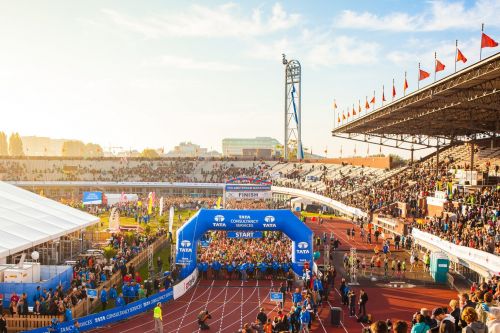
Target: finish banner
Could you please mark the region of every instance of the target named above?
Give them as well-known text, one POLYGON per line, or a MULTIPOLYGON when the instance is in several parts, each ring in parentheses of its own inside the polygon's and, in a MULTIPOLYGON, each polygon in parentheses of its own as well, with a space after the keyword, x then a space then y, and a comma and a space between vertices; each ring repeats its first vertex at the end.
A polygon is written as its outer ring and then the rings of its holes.
POLYGON ((246 200, 264 200, 272 198, 271 185, 251 184, 225 184, 225 194, 227 199, 246 200))

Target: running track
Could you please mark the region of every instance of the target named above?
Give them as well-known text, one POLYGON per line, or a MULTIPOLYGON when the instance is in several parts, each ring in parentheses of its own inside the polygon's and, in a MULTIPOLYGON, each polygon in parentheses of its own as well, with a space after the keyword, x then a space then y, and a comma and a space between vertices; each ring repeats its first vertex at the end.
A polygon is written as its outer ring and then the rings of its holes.
MULTIPOLYGON (((209 322, 210 328, 209 332, 225 332, 232 333, 236 332, 246 323, 250 323, 255 320, 260 307, 264 307, 269 316, 273 319, 278 309, 277 304, 269 301, 269 291, 278 291, 280 282, 266 280, 242 282, 234 280, 230 281, 213 281, 201 280, 189 291, 179 299, 163 305, 163 320, 164 332, 187 333, 199 332, 196 317, 201 310, 206 309, 211 313, 212 318, 209 322)), ((432 308, 447 305, 451 298, 456 298, 456 292, 445 288, 428 288, 420 287, 404 289, 384 288, 374 285, 363 285, 369 296, 367 311, 372 314, 375 320, 384 320, 388 318, 395 320, 410 320, 415 311, 422 307, 432 308)), ((350 318, 345 307, 343 324, 339 327, 332 327, 329 320, 330 306, 341 306, 339 302, 339 291, 331 291, 328 304, 324 303, 319 310, 319 319, 313 325, 312 332, 329 332, 340 333, 360 332, 363 325, 357 322, 355 317, 350 318)), ((342 243, 340 250, 347 250, 352 246, 362 249, 370 250, 374 247, 360 242, 359 231, 357 227, 355 240, 347 240, 346 229, 352 225, 351 221, 339 220, 325 221, 322 225, 307 223, 315 233, 321 236, 324 231, 329 235, 332 230, 342 243)), ((100 333, 154 333, 154 324, 152 318, 152 310, 126 321, 93 331, 100 333)), ((287 314, 291 305, 291 297, 287 295, 284 309, 287 314)), ((337 276, 336 287, 341 277, 337 276)), ((359 295, 359 288, 354 289, 359 295)))

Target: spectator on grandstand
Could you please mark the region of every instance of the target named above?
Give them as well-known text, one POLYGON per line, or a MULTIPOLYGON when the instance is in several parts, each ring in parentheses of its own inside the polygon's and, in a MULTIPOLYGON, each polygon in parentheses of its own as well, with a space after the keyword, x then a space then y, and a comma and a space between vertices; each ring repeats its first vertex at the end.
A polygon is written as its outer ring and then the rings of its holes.
POLYGON ((425 318, 424 317, 421 313, 417 313, 415 317, 414 318, 414 322, 411 331, 411 333, 425 333, 430 329, 429 325, 425 322, 425 318))
POLYGON ((264 308, 260 308, 259 313, 257 315, 256 319, 263 325, 265 325, 268 319, 266 313, 265 314, 264 308))

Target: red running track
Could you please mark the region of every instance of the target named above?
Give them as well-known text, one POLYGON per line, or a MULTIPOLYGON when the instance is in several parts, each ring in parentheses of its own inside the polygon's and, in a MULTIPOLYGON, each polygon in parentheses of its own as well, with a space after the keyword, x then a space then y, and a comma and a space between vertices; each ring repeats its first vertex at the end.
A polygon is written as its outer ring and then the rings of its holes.
MULTIPOLYGON (((254 321, 260 307, 264 307, 269 317, 274 318, 278 309, 277 304, 269 301, 269 294, 271 290, 277 291, 280 282, 266 280, 242 282, 234 280, 230 281, 212 281, 202 280, 194 287, 179 299, 163 305, 163 318, 164 332, 189 333, 199 332, 196 317, 201 310, 206 309, 212 314, 212 318, 209 322, 210 328, 209 332, 224 332, 233 333, 238 331, 244 324, 254 321)), ((419 287, 405 289, 387 288, 381 287, 374 284, 360 286, 366 290, 369 296, 367 310, 375 320, 411 320, 413 313, 422 307, 433 308, 439 306, 445 306, 451 298, 456 298, 456 291, 438 287, 433 288, 419 287)), ((330 306, 340 306, 338 289, 331 293, 328 304, 324 303, 319 309, 319 319, 314 322, 311 332, 332 333, 360 332, 363 325, 357 322, 356 317, 349 318, 347 308, 343 307, 344 319, 341 327, 332 327, 329 322, 330 306)), ((360 241, 359 230, 356 226, 356 240, 347 240, 346 229, 353 226, 351 222, 339 219, 325 221, 322 225, 307 223, 315 233, 321 236, 325 230, 328 234, 332 231, 342 242, 341 250, 347 250, 352 246, 365 250, 372 250, 374 245, 369 245, 360 241)), ((101 333, 125 333, 154 332, 154 327, 152 310, 123 322, 93 331, 101 333)), ((291 305, 291 296, 287 295, 284 309, 287 314, 291 305)), ((338 287, 341 276, 337 276, 336 286, 338 287)), ((360 288, 354 288, 358 296, 360 288)))

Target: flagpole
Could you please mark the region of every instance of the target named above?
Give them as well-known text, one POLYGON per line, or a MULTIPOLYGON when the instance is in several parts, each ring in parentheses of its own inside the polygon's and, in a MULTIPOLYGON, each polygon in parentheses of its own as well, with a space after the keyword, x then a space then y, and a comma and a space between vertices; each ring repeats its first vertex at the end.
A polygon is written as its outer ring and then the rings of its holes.
POLYGON ((484 23, 482 23, 481 33, 481 37, 480 52, 480 62, 482 58, 482 35, 484 31, 484 23))
POLYGON ((436 80, 436 74, 437 60, 437 53, 435 50, 435 66, 434 79, 434 83, 436 80))
POLYGON ((394 93, 394 88, 395 90, 394 81, 394 77, 393 80, 393 91, 391 92, 392 94, 392 101, 394 101, 394 96, 395 98, 394 93))
POLYGON ((404 86, 404 90, 403 88, 404 92, 404 97, 406 93, 406 89, 407 75, 407 71, 405 71, 405 75, 404 86))
POLYGON ((383 84, 383 89, 382 102, 381 101, 383 107, 384 104, 385 94, 385 92, 384 85, 383 84))
POLYGON ((353 109, 352 107, 353 113, 353 121, 354 119, 354 115, 355 111, 354 106, 355 105, 353 102, 353 109))
POLYGON ((456 49, 455 53, 454 66, 455 66, 454 68, 454 72, 456 72, 457 64, 458 48, 458 39, 456 39, 456 49))
POLYGON ((417 90, 419 90, 420 75, 420 61, 418 64, 418 69, 419 69, 418 73, 418 77, 416 78, 418 78, 417 85, 417 90))
MULTIPOLYGON (((373 107, 372 111, 374 111, 375 107, 375 103, 373 103, 373 107)), ((373 96, 375 97, 375 89, 374 92, 373 96)))
POLYGON ((362 110, 360 104, 360 99, 358 99, 358 110, 360 117, 361 115, 362 110))

